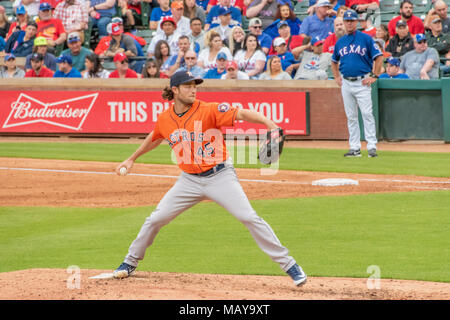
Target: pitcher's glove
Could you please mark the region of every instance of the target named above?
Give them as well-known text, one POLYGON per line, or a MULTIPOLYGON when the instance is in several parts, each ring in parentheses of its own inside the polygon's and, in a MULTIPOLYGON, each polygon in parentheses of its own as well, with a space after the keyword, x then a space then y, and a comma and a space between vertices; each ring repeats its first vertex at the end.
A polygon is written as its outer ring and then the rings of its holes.
POLYGON ((261 147, 259 151, 258 158, 262 164, 270 164, 276 162, 281 154, 284 146, 285 136, 281 128, 277 128, 267 132, 267 136, 261 147))

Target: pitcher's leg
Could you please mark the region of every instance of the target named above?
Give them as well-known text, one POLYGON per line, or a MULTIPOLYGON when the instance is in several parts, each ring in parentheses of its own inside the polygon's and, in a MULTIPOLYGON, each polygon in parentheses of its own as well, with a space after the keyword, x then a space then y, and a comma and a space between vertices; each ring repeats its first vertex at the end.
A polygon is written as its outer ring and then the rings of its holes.
POLYGON ((179 179, 175 184, 164 196, 150 216, 146 219, 137 236, 130 246, 128 254, 124 261, 130 265, 136 267, 139 260, 143 260, 146 250, 153 242, 160 229, 186 210, 202 200, 201 188, 188 179, 182 174, 179 179))
POLYGON ((288 249, 283 246, 273 231, 269 224, 259 217, 252 207, 240 184, 233 168, 228 167, 212 178, 205 191, 206 196, 223 207, 244 224, 250 232, 260 249, 270 256, 273 261, 277 262, 284 271, 289 270, 295 263, 294 257, 289 256, 288 249))

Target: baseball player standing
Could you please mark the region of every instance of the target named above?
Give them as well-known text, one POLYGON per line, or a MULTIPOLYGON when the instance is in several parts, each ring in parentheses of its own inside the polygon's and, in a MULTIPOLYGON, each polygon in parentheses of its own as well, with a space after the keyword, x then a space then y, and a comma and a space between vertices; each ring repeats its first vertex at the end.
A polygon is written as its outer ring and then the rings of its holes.
POLYGON ((155 128, 133 154, 115 169, 118 175, 123 166, 129 171, 138 157, 154 149, 165 139, 172 148, 182 172, 175 184, 164 196, 150 216, 146 219, 137 237, 132 243, 123 263, 113 272, 114 278, 125 278, 133 274, 139 261, 143 259, 147 248, 152 244, 160 229, 186 210, 205 199, 210 199, 222 206, 245 225, 260 248, 264 252, 286 272, 291 276, 297 286, 303 285, 307 281, 307 276, 279 240, 269 225, 253 209, 239 182, 231 160, 228 155, 220 128, 224 126, 233 126, 237 119, 265 125, 270 130, 278 128, 275 123, 256 112, 232 107, 227 104, 207 103, 196 99, 197 87, 203 80, 194 77, 187 71, 177 71, 170 79, 170 86, 163 90, 163 99, 175 101, 168 109, 159 116, 155 128))
POLYGON ((349 134, 349 140, 350 150, 343 155, 346 157, 361 157, 361 150, 360 131, 358 119, 358 106, 361 112, 369 157, 377 157, 376 146, 377 142, 375 121, 372 109, 371 86, 376 80, 381 72, 383 57, 382 53, 371 37, 357 30, 358 18, 356 11, 350 9, 345 12, 343 18, 347 34, 337 41, 332 58, 332 70, 335 80, 341 88, 346 115, 349 134))

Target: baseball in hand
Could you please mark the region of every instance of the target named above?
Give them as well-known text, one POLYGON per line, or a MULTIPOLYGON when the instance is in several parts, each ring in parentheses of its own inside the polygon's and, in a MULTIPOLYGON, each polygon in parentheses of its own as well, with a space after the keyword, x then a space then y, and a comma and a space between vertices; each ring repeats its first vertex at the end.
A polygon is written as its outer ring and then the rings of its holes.
POLYGON ((119 171, 119 172, 121 176, 125 176, 127 173, 127 168, 125 167, 121 167, 119 171))

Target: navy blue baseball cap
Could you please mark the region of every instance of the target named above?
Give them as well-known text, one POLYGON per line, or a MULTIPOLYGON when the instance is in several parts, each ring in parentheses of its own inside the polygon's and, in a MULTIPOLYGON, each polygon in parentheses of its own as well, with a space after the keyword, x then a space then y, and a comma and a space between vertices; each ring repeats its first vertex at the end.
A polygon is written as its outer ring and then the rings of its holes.
POLYGON ((14 59, 16 58, 11 52, 10 54, 6 54, 4 58, 4 61, 9 61, 10 59, 14 59))
POLYGON ((279 29, 284 26, 289 26, 289 25, 287 21, 284 20, 277 23, 277 29, 279 29))
POLYGON ((393 57, 389 57, 386 61, 388 63, 394 66, 398 66, 396 67, 400 66, 400 60, 397 58, 393 57))
POLYGON ((358 20, 358 16, 357 12, 351 9, 344 11, 343 20, 345 21, 349 21, 358 20))
POLYGON ((426 41, 427 40, 425 34, 421 33, 417 34, 416 33, 415 38, 416 42, 420 42, 424 40, 426 41))
POLYGON ((199 78, 194 77, 189 71, 180 70, 182 71, 178 71, 171 76, 170 81, 170 87, 179 86, 179 85, 193 81, 195 81, 195 84, 201 84, 204 80, 199 78))
POLYGON ((52 8, 50 4, 46 2, 42 2, 39 7, 39 10, 42 11, 51 10, 52 8))
POLYGON ((56 61, 56 63, 63 63, 65 62, 71 65, 72 65, 72 58, 70 56, 66 55, 61 55, 56 61))
POLYGON ((292 10, 293 8, 292 4, 290 0, 277 0, 278 4, 281 5, 289 5, 289 6, 292 10))
POLYGON ((318 36, 314 37, 311 41, 311 45, 314 46, 318 46, 324 43, 324 39, 322 39, 318 36))
POLYGON ((228 59, 227 55, 223 52, 219 52, 216 57, 216 61, 217 60, 223 59, 228 60, 228 59))

